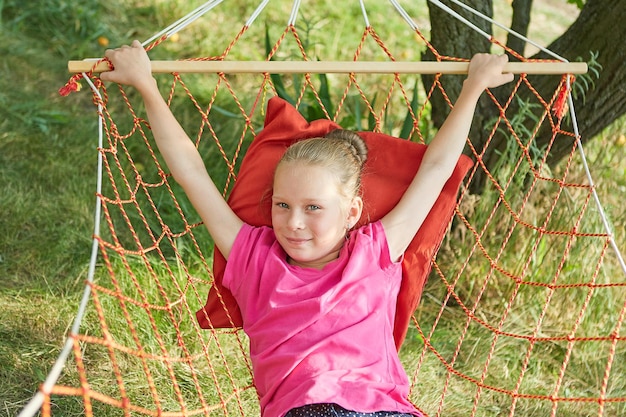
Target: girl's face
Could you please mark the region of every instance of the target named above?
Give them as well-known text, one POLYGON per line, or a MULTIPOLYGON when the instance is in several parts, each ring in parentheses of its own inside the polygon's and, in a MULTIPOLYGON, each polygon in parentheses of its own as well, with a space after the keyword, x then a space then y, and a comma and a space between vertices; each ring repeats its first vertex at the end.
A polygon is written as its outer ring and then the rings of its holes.
POLYGON ((329 170, 319 166, 293 163, 281 163, 275 172, 272 201, 272 224, 278 241, 289 257, 289 263, 300 266, 320 269, 337 257, 345 239, 347 229, 357 222, 361 214, 362 204, 360 197, 356 197, 350 202, 339 192, 337 180, 329 170))

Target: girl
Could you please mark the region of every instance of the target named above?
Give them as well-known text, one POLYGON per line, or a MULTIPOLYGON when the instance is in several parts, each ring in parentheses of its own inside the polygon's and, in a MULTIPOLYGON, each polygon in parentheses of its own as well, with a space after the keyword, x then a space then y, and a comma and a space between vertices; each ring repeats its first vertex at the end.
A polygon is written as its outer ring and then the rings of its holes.
POLYGON ((450 115, 428 147, 418 172, 400 202, 379 221, 351 230, 361 216, 363 202, 359 194, 361 169, 367 157, 365 144, 356 133, 339 130, 325 137, 300 141, 288 149, 276 168, 272 196, 272 227, 253 227, 242 222, 229 207, 212 181, 195 146, 178 123, 160 94, 151 72, 149 58, 138 41, 105 54, 114 66, 114 71, 102 73, 102 80, 134 86, 142 96, 157 145, 175 179, 184 189, 227 262, 223 283, 233 293, 242 313, 245 330, 250 339, 250 353, 263 417, 368 416, 407 416, 420 414, 408 400, 409 381, 400 363, 392 335, 396 300, 400 285, 402 255, 421 225, 453 170, 465 144, 477 101, 485 89, 496 87, 512 80, 514 75, 501 72, 508 57, 483 54, 476 55, 471 61, 467 79, 450 115))

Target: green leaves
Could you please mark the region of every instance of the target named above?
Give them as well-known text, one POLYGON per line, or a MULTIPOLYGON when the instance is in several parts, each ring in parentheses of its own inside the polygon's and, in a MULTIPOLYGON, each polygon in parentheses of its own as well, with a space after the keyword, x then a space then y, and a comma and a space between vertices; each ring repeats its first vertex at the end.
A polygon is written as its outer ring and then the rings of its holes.
POLYGON ((579 9, 583 9, 582 8, 587 0, 567 0, 568 3, 576 5, 579 9))

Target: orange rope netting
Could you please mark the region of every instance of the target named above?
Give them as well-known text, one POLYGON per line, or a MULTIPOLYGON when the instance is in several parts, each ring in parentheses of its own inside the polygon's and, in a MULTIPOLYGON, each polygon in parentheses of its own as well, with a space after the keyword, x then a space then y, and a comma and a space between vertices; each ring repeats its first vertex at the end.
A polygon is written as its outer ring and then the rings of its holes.
MULTIPOLYGON (((626 284, 611 244, 612 238, 594 205, 594 188, 581 170, 581 158, 569 118, 552 113, 567 77, 550 97, 541 97, 523 75, 518 77, 510 96, 503 104, 488 94, 498 109, 489 138, 480 149, 468 142, 475 164, 465 181, 468 185, 480 171, 488 178, 481 195, 473 195, 463 186, 451 230, 433 264, 433 270, 400 356, 412 382, 410 398, 425 415, 521 415, 612 416, 626 413, 626 335, 623 326, 626 309, 626 284), (541 108, 531 129, 508 111, 521 88, 532 90, 533 101, 526 106, 541 108), (552 171, 545 162, 553 142, 566 139, 572 143, 571 154, 552 171), (509 138, 497 168, 483 162, 498 134, 509 138), (541 126, 550 126, 551 144, 541 149, 534 144, 541 126)), ((103 121, 105 142, 99 150, 106 179, 99 195, 106 230, 96 237, 100 260, 90 287, 91 299, 79 331, 70 334, 72 356, 60 381, 41 389, 43 416, 76 410, 88 416, 117 415, 182 416, 205 415, 259 415, 245 336, 239 329, 200 330, 193 313, 201 308, 212 283, 210 237, 154 150, 148 124, 143 118, 139 97, 123 88, 107 90, 93 74, 88 74, 101 94, 93 97, 103 121)), ((450 101, 437 75, 431 91, 412 92, 417 75, 380 75, 374 81, 358 74, 335 75, 322 78, 309 74, 278 79, 267 74, 236 76, 213 74, 180 76, 159 76, 170 105, 202 153, 214 180, 229 195, 243 152, 262 127, 266 99, 288 88, 302 113, 317 111, 347 128, 363 128, 397 134, 408 116, 411 138, 426 144, 434 131, 428 118, 431 95, 437 92, 450 101), (329 105, 325 82, 338 92, 329 105)), ((394 60, 393 53, 370 25, 364 31, 351 58, 358 61, 364 55, 394 60)), ((290 41, 303 59, 309 59, 296 25, 287 25, 268 55, 276 58, 290 41)), ((220 56, 203 59, 224 59, 249 30, 245 25, 220 56)), ((440 61, 455 59, 438 55, 417 29, 418 47, 430 47, 440 61)))

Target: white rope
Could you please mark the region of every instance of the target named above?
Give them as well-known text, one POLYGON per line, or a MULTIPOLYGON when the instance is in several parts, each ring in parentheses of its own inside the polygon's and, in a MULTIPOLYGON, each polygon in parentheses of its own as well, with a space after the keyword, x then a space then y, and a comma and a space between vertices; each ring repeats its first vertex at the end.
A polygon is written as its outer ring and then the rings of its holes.
MULTIPOLYGON (((496 21, 490 17, 483 14, 463 3, 457 0, 449 0, 460 7, 477 16, 504 30, 508 33, 532 45, 538 49, 554 58, 563 62, 568 62, 568 60, 535 42, 504 25, 496 21)), ((462 22, 470 26, 488 38, 492 37, 479 29, 466 19, 444 5, 438 0, 427 0, 445 10, 462 22)))
POLYGON ((299 9, 301 1, 299 0, 295 0, 293 5, 292 8, 290 17, 288 22, 288 26, 295 26, 296 20, 297 20, 297 16, 299 9))
POLYGON ((256 9, 247 21, 246 20, 245 26, 248 27, 252 25, 252 24, 263 10, 266 6, 268 4, 269 0, 263 0, 262 2, 256 9))
POLYGON ((571 90, 570 82, 569 78, 566 80, 568 92, 569 92, 567 97, 570 115, 572 120, 573 130, 576 140, 578 151, 580 155, 587 179, 591 188, 592 195, 594 200, 604 227, 609 239, 609 242, 626 277, 626 263, 615 240, 613 231, 597 192, 596 188, 580 138, 579 128, 577 122, 571 90))
POLYGON ((370 24, 366 9, 363 0, 359 0, 360 5, 362 13, 365 23, 365 27, 368 28, 370 27, 370 24))
POLYGON ((225 0, 211 0, 200 6, 180 19, 165 28, 142 43, 142 46, 146 46, 165 35, 170 36, 184 28, 224 1, 225 0))
POLYGON ((399 3, 395 0, 390 0, 391 3, 398 12, 401 15, 411 28, 414 31, 419 29, 415 22, 399 3))
MULTIPOLYGON (((91 284, 94 280, 95 272, 99 249, 98 238, 100 234, 101 202, 101 198, 103 171, 103 161, 102 152, 98 151, 97 170, 96 199, 94 218, 94 224, 92 246, 87 279, 88 284, 85 286, 82 298, 72 326, 64 346, 47 376, 42 386, 35 396, 31 399, 18 415, 18 417, 32 417, 38 412, 42 405, 44 400, 44 393, 50 393, 52 389, 60 377, 69 356, 73 349, 74 339, 72 335, 78 334, 91 294, 91 284)), ((92 90, 99 98, 98 111, 98 149, 103 149, 103 122, 102 113, 103 109, 101 104, 102 98, 99 92, 86 73, 82 73, 83 78, 89 85, 92 90)))
MULTIPOLYGON (((480 34, 488 39, 491 39, 491 35, 485 32, 481 29, 460 15, 449 7, 437 0, 427 0, 429 1, 460 21, 468 26, 480 34)), ((455 0, 450 0, 453 1, 455 0)))

